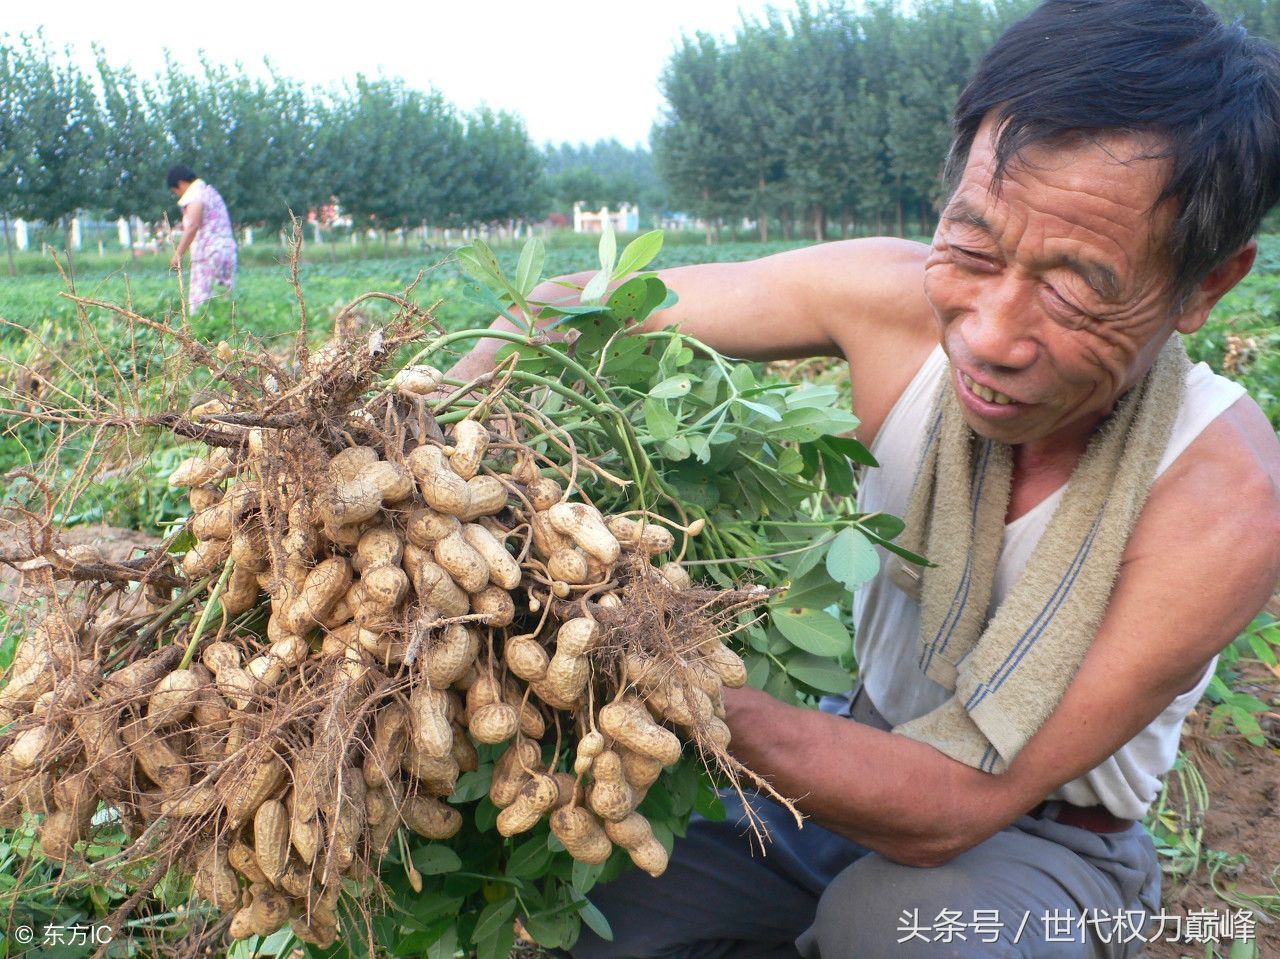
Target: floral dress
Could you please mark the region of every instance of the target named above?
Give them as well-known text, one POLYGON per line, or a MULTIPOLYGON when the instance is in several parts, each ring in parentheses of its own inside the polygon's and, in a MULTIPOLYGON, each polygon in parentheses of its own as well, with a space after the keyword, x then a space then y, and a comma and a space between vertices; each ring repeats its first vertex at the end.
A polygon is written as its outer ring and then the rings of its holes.
POLYGON ((184 230, 190 228, 190 205, 198 200, 203 206, 203 217, 191 249, 191 264, 189 286, 190 309, 194 311, 211 297, 214 282, 228 289, 233 287, 237 262, 237 250, 226 205, 218 191, 199 178, 191 184, 178 201, 184 215, 184 230))

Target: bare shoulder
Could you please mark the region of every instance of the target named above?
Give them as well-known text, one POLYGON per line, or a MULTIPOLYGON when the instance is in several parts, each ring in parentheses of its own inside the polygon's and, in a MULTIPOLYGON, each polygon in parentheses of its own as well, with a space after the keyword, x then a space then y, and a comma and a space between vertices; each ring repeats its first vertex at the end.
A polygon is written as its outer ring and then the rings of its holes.
POLYGON ((1125 566, 1143 568, 1149 575, 1177 587, 1180 601, 1191 600, 1195 617, 1218 622, 1229 640, 1264 604, 1275 589, 1280 572, 1280 442, 1263 412, 1251 398, 1244 396, 1210 424, 1156 482, 1126 550, 1125 566))
POLYGON ((929 246, 889 237, 829 244, 827 274, 840 274, 856 262, 858 275, 843 279, 854 288, 841 291, 830 305, 830 328, 841 355, 849 362, 854 408, 862 422, 857 434, 866 444, 872 442, 891 409, 939 341, 935 316, 924 294, 924 268, 929 246))
POLYGON ((1265 415, 1253 399, 1245 395, 1210 423, 1154 484, 1147 509, 1187 511, 1183 515, 1214 519, 1213 526, 1220 528, 1254 527, 1256 535, 1249 537, 1274 550, 1280 550, 1280 530, 1266 521, 1280 518, 1280 442, 1265 415))

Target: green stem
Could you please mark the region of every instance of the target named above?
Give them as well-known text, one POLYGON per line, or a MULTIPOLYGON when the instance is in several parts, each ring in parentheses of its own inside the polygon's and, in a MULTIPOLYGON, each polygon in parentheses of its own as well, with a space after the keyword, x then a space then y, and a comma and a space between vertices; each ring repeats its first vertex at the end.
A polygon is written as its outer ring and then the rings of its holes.
POLYGON ((201 614, 178 668, 187 669, 191 664, 199 641, 203 634, 213 607, 218 601, 228 581, 235 564, 234 560, 228 559, 221 575, 210 594, 201 614))

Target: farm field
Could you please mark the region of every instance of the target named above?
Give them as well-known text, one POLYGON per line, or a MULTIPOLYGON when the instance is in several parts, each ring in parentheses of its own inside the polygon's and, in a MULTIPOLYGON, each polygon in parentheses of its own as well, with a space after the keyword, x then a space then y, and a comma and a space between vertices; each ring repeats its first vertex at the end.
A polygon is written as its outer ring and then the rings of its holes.
MULTIPOLYGON (((1186 728, 1183 758, 1149 824, 1166 862, 1166 910, 1179 912, 1256 907, 1280 923, 1280 843, 1272 819, 1280 787, 1280 629, 1266 613, 1222 657, 1216 682, 1186 728)), ((465 297, 466 278, 449 252, 407 253, 392 248, 383 256, 360 257, 305 248, 298 272, 312 340, 325 339, 340 308, 368 291, 402 292, 419 278, 411 299, 424 308, 439 302, 436 318, 449 330, 487 323, 488 309, 465 297)), ((106 382, 126 359, 145 367, 164 354, 159 342, 126 339, 125 328, 103 311, 92 314, 99 342, 72 340, 78 305, 60 294, 67 285, 55 272, 26 261, 17 277, 0 282, 0 354, 22 362, 27 330, 57 349, 67 367, 88 378, 106 382)), ((1255 271, 1218 307, 1207 326, 1187 343, 1192 357, 1243 383, 1280 429, 1280 236, 1266 236, 1255 271)), ((184 502, 160 480, 182 455, 175 449, 147 444, 128 450, 66 521, 160 535, 187 510, 184 502)), ((193 337, 210 344, 255 338, 283 353, 291 343, 301 317, 286 264, 259 250, 241 267, 234 301, 217 303, 188 321, 193 337)), ((125 273, 114 260, 87 256, 77 260, 74 287, 79 296, 116 304, 129 303, 133 312, 156 319, 180 316, 178 283, 159 257, 135 261, 125 273)), ((711 247, 693 243, 667 245, 653 265, 658 268, 711 260, 745 260, 803 244, 730 243, 711 247)), ((11 430, 0 411, 0 476, 38 457, 53 434, 28 425, 11 430)), ((546 270, 549 275, 594 267, 592 247, 575 244, 548 248, 546 270)), ((392 316, 394 305, 372 300, 360 306, 360 324, 372 327, 392 316)), ((1208 955, 1202 946, 1163 944, 1148 949, 1150 959, 1208 955)), ((1255 955, 1280 954, 1275 926, 1259 922, 1255 955)), ((20 387, 6 364, 0 367, 0 407, 6 407, 20 387)), ((842 386, 839 368, 801 368, 798 374, 842 386)), ((519 247, 496 249, 504 271, 515 273, 519 247)), ((170 383, 174 402, 187 402, 200 384, 170 383)), ((0 650, 0 666, 12 656, 12 647, 0 650)), ((1223 509, 1230 509, 1229 491, 1224 491, 1223 509)))

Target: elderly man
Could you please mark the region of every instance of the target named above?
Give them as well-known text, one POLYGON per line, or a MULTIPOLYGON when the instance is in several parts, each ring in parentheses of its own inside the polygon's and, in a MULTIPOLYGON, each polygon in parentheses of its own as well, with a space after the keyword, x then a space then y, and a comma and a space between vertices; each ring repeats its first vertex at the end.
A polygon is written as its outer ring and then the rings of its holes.
MULTIPOLYGON (((946 956, 1123 957, 1141 952, 1144 918, 1159 907, 1159 864, 1140 819, 1176 756, 1180 725, 1207 685, 1216 655, 1264 604, 1280 573, 1280 446, 1265 416, 1240 388, 1185 360, 1177 334, 1191 334, 1254 263, 1257 226, 1280 192, 1280 61, 1275 50, 1222 22, 1198 0, 1048 0, 994 44, 958 101, 947 173, 949 193, 932 246, 877 239, 826 244, 745 264, 691 266, 662 274, 681 301, 652 322, 676 325, 728 354, 757 359, 837 354, 848 360, 861 435, 881 464, 862 479, 860 507, 907 516, 907 540, 938 565, 922 571, 891 564, 855 599, 861 688, 839 715, 790 707, 750 689, 725 697, 735 752, 811 818, 801 831, 762 802, 774 838, 764 857, 753 857, 733 809, 726 823, 695 822, 661 879, 631 873, 591 894, 614 926, 612 943, 585 932, 574 956, 946 956)), ((478 368, 493 351, 484 344, 463 365, 478 368)))

